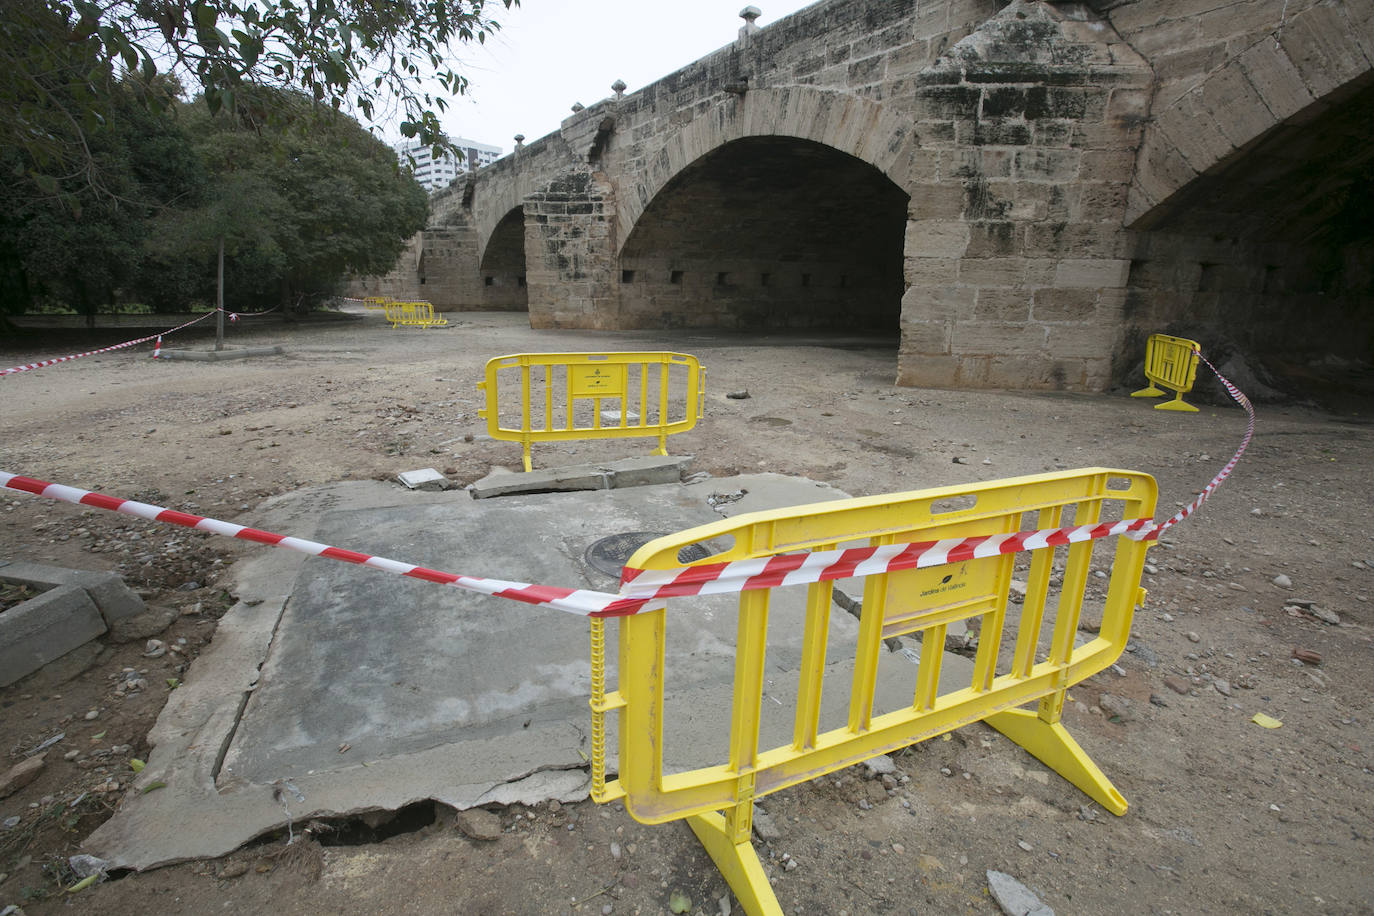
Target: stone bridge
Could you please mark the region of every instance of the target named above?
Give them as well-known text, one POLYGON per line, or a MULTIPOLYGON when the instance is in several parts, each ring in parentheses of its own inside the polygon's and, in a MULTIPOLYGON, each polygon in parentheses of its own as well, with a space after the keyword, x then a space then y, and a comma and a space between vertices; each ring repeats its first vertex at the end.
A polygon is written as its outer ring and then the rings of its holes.
POLYGON ((1282 359, 1370 358, 1374 311, 1374 0, 824 0, 761 29, 749 15, 735 42, 639 91, 576 107, 561 129, 456 182, 434 199, 430 224, 390 276, 362 281, 368 292, 429 299, 441 310, 527 309, 532 326, 561 328, 733 328, 759 331, 876 332, 901 341, 894 370, 901 385, 1100 390, 1139 362, 1144 335, 1164 329, 1282 359))

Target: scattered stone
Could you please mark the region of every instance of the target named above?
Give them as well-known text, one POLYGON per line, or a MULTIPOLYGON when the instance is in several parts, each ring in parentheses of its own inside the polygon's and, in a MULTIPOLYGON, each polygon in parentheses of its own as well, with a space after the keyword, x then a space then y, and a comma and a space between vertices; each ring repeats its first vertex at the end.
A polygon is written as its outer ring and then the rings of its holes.
POLYGON ((1337 626, 1340 624, 1340 618, 1337 613, 1321 607, 1313 606, 1308 610, 1311 614, 1323 622, 1330 625, 1337 626))
POLYGON ((99 709, 91 709, 84 716, 85 721, 93 721, 98 719, 100 714, 99 709))
POLYGON ((966 465, 969 463, 967 458, 962 456, 956 456, 952 458, 952 463, 962 465, 966 465))
POLYGON ((6 818, 0 824, 4 829, 9 830, 19 825, 22 820, 20 816, 17 815, 6 818))
POLYGON ((1186 638, 1191 642, 1195 643, 1199 643, 1201 639, 1200 635, 1194 631, 1187 631, 1185 634, 1186 638))
POLYGON ((1007 916, 1054 916, 1053 910, 1039 900, 1037 896, 1013 877, 1004 873, 988 869, 986 876, 990 893, 1007 916))
POLYGON ((717 902, 718 906, 719 916, 731 916, 732 908, 729 896, 725 895, 720 898, 717 902))
POLYGON ((157 658, 166 654, 167 648, 165 644, 162 640, 154 639, 149 639, 145 646, 145 651, 142 657, 153 658, 157 658))
POLYGON ((1229 682, 1225 679, 1217 678, 1212 681, 1212 685, 1216 691, 1224 696, 1229 697, 1233 696, 1232 688, 1229 682))
POLYGON ((0 779, 0 798, 5 798, 32 782, 42 773, 45 767, 46 752, 29 758, 11 767, 0 779))
POLYGON ((1027 842, 1023 840, 1018 840, 1017 843, 1018 847, 1027 852, 1033 851, 1033 846, 1027 842))
POLYGON ((1171 690, 1180 695, 1188 695, 1190 691, 1190 686, 1186 681, 1170 676, 1163 678, 1163 683, 1171 690))
POLYGON ((905 849, 904 845, 899 842, 894 842, 892 845, 892 849, 895 854, 901 855, 905 853, 905 849))
POLYGON ((895 763, 889 755, 881 755, 864 761, 867 777, 873 778, 885 775, 897 775, 897 769, 895 763))
POLYGON ((612 841, 609 848, 610 853, 613 859, 619 860, 623 853, 622 849, 619 843, 615 841, 612 841))
POLYGON ((764 842, 780 840, 783 836, 770 816, 761 808, 756 805, 753 811, 752 823, 754 832, 764 842))
POLYGON ((1168 707, 1168 701, 1161 695, 1152 693, 1149 697, 1149 702, 1153 705, 1160 707, 1168 707))
POLYGON ((497 840, 500 836, 502 831, 500 818, 495 814, 482 808, 472 808, 458 812, 455 818, 454 826, 469 838, 485 841, 497 840))
POLYGON ((1306 665, 1320 665, 1322 661, 1322 656, 1318 653, 1312 650, 1301 648, 1293 648, 1291 656, 1292 658, 1306 665))
POLYGON ((1271 580, 1274 585, 1283 588, 1292 588, 1292 581, 1286 574, 1279 574, 1271 580))
POLYGON ((1116 719, 1122 723, 1130 722, 1134 717, 1131 702, 1126 697, 1105 693, 1100 696, 1098 705, 1109 719, 1116 719))
POLYGON ((740 390, 726 393, 726 398, 737 400, 749 399, 751 396, 748 390, 740 390))
POLYGON ((230 879, 240 877, 247 873, 248 869, 247 863, 243 861, 233 861, 225 864, 218 876, 220 879, 230 879))
MULTIPOLYGON (((173 607, 150 607, 140 613, 114 622, 110 629, 110 638, 117 643, 133 642, 141 639, 148 639, 165 630, 182 612, 173 607)), ((199 602, 196 606, 199 612, 199 602)))

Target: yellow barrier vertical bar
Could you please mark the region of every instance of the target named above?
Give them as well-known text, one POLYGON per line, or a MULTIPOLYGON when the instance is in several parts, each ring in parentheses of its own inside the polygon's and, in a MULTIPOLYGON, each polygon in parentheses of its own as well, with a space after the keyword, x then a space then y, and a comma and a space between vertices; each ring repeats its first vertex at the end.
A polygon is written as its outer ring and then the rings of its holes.
MULTIPOLYGON (((648 425, 648 379, 650 372, 650 363, 644 362, 639 364, 641 373, 640 384, 639 425, 643 427, 648 425)), ((663 418, 661 416, 657 419, 661 422, 663 418)))
POLYGON ((940 624, 922 630, 921 635, 922 646, 919 660, 913 708, 919 711, 928 711, 932 709, 938 692, 947 628, 947 624, 940 624))
MULTIPOLYGON (((667 455, 666 445, 668 420, 667 415, 669 399, 669 368, 666 362, 660 362, 660 385, 658 413, 658 436, 659 446, 655 454, 663 456, 667 455)), ((667 356, 661 359, 666 360, 667 356)))
MULTIPOLYGON (((1029 677, 1033 666, 1046 607, 1055 551, 1050 549, 1032 551, 1026 594, 1023 601, 1021 618, 1011 672, 1014 677, 1023 679, 1029 677)), ((1063 507, 1055 506, 1038 513, 1036 528, 1059 528, 1063 507)))
POLYGON ((994 609, 982 616, 979 632, 979 642, 976 654, 972 686, 975 691, 984 692, 991 689, 999 656, 1010 591, 1010 582, 1015 560, 1015 554, 1002 555, 997 564, 998 569, 995 592, 999 597, 994 609))
MULTIPOLYGON (((868 731, 872 719, 879 649, 882 644, 882 625, 885 612, 888 573, 867 576, 865 583, 850 700, 848 727, 854 734, 868 731)), ((891 539, 875 539, 874 545, 889 543, 891 539)))
POLYGON ((575 428, 575 409, 573 373, 572 364, 564 365, 564 395, 566 402, 566 413, 565 430, 571 430, 575 428))
MULTIPOLYGON (((800 751, 814 749, 817 740, 831 605, 833 598, 833 582, 815 582, 808 588, 797 700, 794 723, 793 750, 800 751)), ((816 545, 815 550, 834 550, 835 544, 816 545)))
MULTIPOLYGON (((1069 547, 1057 611, 1049 661, 1056 665, 1066 664, 1071 657, 1089 573, 1094 541, 1085 541, 1074 544, 1069 547)), ((1091 499, 1078 504, 1074 525, 1087 525, 1096 524, 1100 517, 1101 499, 1091 499)))
POLYGON ((751 771, 756 763, 761 712, 770 590, 761 589, 740 593, 733 700, 732 706, 729 768, 737 772, 751 771))
POLYGON ((623 700, 619 734, 619 781, 629 797, 651 796, 660 792, 662 788, 664 683, 666 657, 665 604, 654 608, 647 608, 634 615, 620 618, 618 655, 619 693, 623 700))
POLYGON ((543 368, 544 372, 544 397, 545 401, 544 410, 545 415, 544 432, 553 430, 553 369, 551 365, 545 364, 543 368))
POLYGON ((531 449, 532 445, 532 434, 530 368, 527 358, 520 361, 522 397, 521 420, 522 446, 524 470, 529 473, 532 469, 531 449))

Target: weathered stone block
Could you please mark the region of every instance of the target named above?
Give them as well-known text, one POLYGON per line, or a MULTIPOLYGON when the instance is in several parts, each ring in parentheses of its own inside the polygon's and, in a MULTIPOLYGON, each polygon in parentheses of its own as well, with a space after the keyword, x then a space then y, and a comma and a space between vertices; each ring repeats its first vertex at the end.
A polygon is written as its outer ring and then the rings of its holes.
POLYGON ((1051 288, 1035 290, 1032 314, 1033 320, 1047 322, 1083 322, 1094 318, 1097 306, 1097 289, 1065 289, 1051 288))
POLYGON ((1020 178, 1061 182, 1074 180, 1077 176, 1081 153, 1077 150, 1028 149, 1018 151, 1015 156, 1014 173, 1020 178))
POLYGON ((904 253, 906 257, 961 257, 969 246, 970 229, 968 224, 949 220, 911 220, 907 225, 904 253))
POLYGON ((981 221, 968 224, 968 240, 964 256, 972 258, 991 257, 1020 254, 1023 247, 1022 243, 1021 228, 1018 224, 1008 221, 981 221))
POLYGON ((1279 36, 1279 42, 1300 73, 1312 94, 1318 98, 1368 70, 1369 64, 1359 47, 1358 41, 1339 5, 1314 5, 1295 17, 1279 36))
POLYGON ((962 287, 910 287, 902 297, 902 313, 904 320, 933 321, 947 321, 964 319, 972 315, 976 293, 975 289, 962 287))
POLYGON ((959 267, 959 260, 954 258, 909 258, 905 260, 904 274, 908 286, 933 286, 954 285, 958 279, 959 267))
POLYGON ((1030 291, 1021 289, 985 289, 978 290, 974 314, 975 319, 982 321, 1024 323, 1030 320, 1031 303, 1032 299, 1030 291))
POLYGON ((908 353, 904 350, 900 359, 896 385, 906 387, 957 387, 961 360, 956 356, 928 356, 918 353, 908 353))
POLYGON ((959 263, 959 284, 980 287, 1013 287, 1023 283, 1026 265, 1023 258, 964 258, 959 263))
POLYGON ((1048 328, 1047 347, 1050 356, 1055 359, 1076 359, 1099 358, 1114 351, 1123 335, 1123 329, 1116 325, 1106 326, 1094 323, 1076 327, 1061 326, 1048 328))
POLYGON ((1249 81, 1253 85, 1271 114, 1279 121, 1286 119, 1312 103, 1313 98, 1296 67, 1275 41, 1261 41, 1246 49, 1239 57, 1237 63, 1249 81))
POLYGON ((953 328, 951 338, 951 349, 954 354, 962 356, 990 356, 1036 354, 1044 351, 1047 329, 1037 324, 1028 324, 969 320, 957 323, 953 328))
POLYGON ((925 355, 941 355, 950 353, 950 323, 941 321, 920 321, 908 320, 904 318, 901 324, 901 347, 903 351, 925 355))
POLYGON ((1204 81, 1201 91, 1201 103, 1211 112, 1220 130, 1234 146, 1239 148, 1276 124, 1273 115, 1239 67, 1225 67, 1204 81))
POLYGON ((1086 288, 1117 287, 1124 286, 1129 272, 1130 262, 1126 260, 1082 259, 1067 259, 1061 261, 1056 272, 1054 286, 1061 288, 1086 288))

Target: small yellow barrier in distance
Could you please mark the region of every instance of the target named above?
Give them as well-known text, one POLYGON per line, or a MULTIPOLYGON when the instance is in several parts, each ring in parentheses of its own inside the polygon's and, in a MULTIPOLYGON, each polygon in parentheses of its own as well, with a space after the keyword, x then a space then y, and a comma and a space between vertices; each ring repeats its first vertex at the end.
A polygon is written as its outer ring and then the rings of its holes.
MULTIPOLYGON (((732 662, 726 653, 723 677, 733 670, 732 700, 714 711, 694 692, 677 708, 667 678, 688 659, 665 651, 674 618, 707 598, 674 598, 617 621, 617 688, 607 691, 605 620, 591 620, 592 797, 602 803, 622 799, 632 816, 646 824, 686 819, 749 914, 783 914, 750 839, 753 801, 766 795, 979 721, 990 724, 1115 814, 1125 814, 1127 802, 1066 730, 1060 718, 1068 689, 1110 666, 1126 647, 1135 606, 1145 598, 1140 580, 1148 544, 1122 536, 961 560, 923 569, 853 574, 863 576, 862 608, 856 637, 840 638, 831 614, 834 582, 740 592, 732 662), (665 724, 675 713, 728 734, 728 750, 692 747, 718 763, 684 771, 664 754, 665 724), (968 619, 982 624, 971 677, 941 678, 946 629, 968 619), (794 698, 782 703, 789 687, 765 661, 788 640, 800 659, 794 698), (1082 646, 1074 642, 1087 592, 1105 600, 1099 634, 1082 646), (618 780, 607 781, 607 714, 618 712, 618 780), (886 654, 884 639, 920 635, 920 652, 886 654), (824 682, 837 658, 852 660, 851 674, 824 682), (1010 600, 1013 578, 1026 587, 1019 606, 1010 600), (770 747, 761 742, 761 719, 777 743, 770 747), (1110 566, 1105 583, 1091 572, 1110 566), (822 686, 830 699, 822 716, 822 686)), ((1089 468, 977 484, 823 503, 743 515, 651 541, 629 560, 630 568, 659 570, 865 545, 876 547, 1150 518, 1156 505, 1154 478, 1139 472, 1089 468), (681 564, 680 550, 698 544, 728 545, 713 557, 681 564)))
POLYGON ((365 309, 380 310, 385 309, 388 303, 393 301, 390 297, 378 296, 365 297, 363 301, 365 309))
POLYGON ((484 391, 486 406, 479 411, 493 439, 521 442, 525 471, 532 470, 531 447, 534 442, 588 439, 654 437, 658 439, 657 455, 667 455, 666 436, 692 429, 702 414, 704 374, 696 357, 678 353, 653 351, 644 352, 512 354, 489 359, 479 390, 484 391))
POLYGON ((1197 408, 1183 401, 1183 394, 1191 390, 1194 383, 1198 364, 1199 343, 1188 339, 1159 334, 1154 334, 1148 339, 1145 366, 1145 375, 1150 383, 1148 387, 1132 393, 1131 397, 1157 397, 1167 393, 1157 385, 1175 391, 1175 399, 1155 405, 1155 409, 1189 412, 1196 412, 1197 408))
POLYGON ((447 326, 447 319, 434 314, 432 304, 427 301, 387 301, 384 306, 386 319, 390 322, 390 327, 394 329, 400 326, 410 326, 426 328, 447 326))

